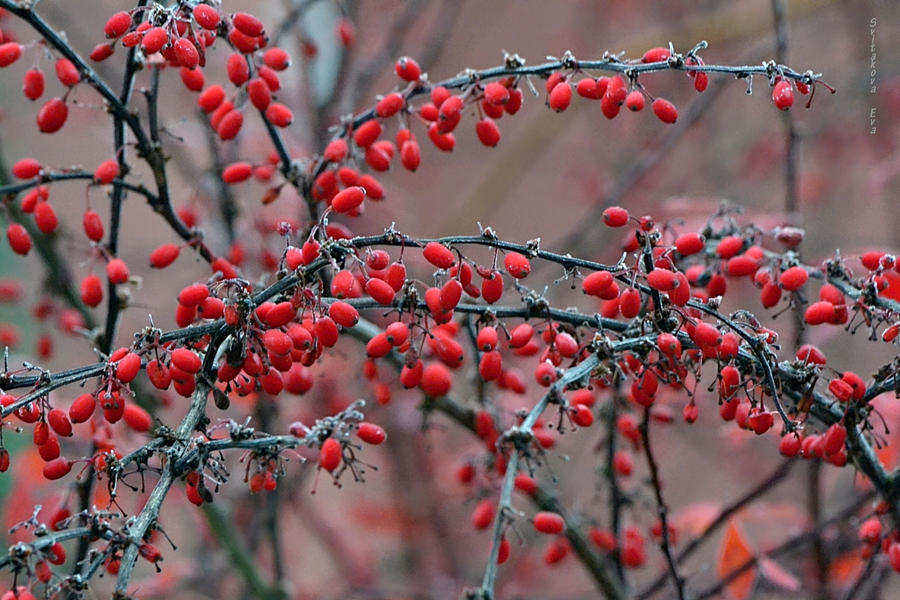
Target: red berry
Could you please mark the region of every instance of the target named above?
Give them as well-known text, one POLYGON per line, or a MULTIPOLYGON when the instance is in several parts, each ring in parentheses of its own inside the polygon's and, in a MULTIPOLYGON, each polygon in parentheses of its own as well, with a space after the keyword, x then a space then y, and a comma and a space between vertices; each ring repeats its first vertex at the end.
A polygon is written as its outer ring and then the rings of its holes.
POLYGON ((202 364, 200 357, 190 350, 186 348, 177 348, 172 352, 171 357, 172 364, 186 373, 194 374, 200 371, 202 364))
POLYGON ((380 118, 387 118, 392 116, 402 109, 405 103, 405 101, 402 95, 396 92, 385 95, 376 105, 375 112, 380 118))
POLYGON ((225 183, 234 184, 242 182, 250 178, 253 173, 253 166, 247 162, 237 162, 229 165, 222 171, 222 179, 225 183))
POLYGON ((9 244, 13 251, 21 255, 26 255, 30 251, 32 244, 31 238, 28 233, 22 225, 15 223, 11 223, 7 229, 7 235, 9 244))
POLYGON ((343 213, 348 213, 358 208, 362 203, 366 195, 366 189, 360 186, 355 186, 344 189, 333 198, 331 205, 336 212, 343 213))
POLYGON ((21 55, 21 45, 16 42, 8 42, 0 44, 0 68, 7 67, 16 61, 21 55))
POLYGON ((524 347, 532 338, 534 333, 534 329, 529 323, 522 323, 514 328, 510 334, 509 347, 515 349, 524 347))
POLYGON ((865 268, 871 271, 875 271, 879 268, 881 259, 886 253, 879 251, 871 251, 865 253, 860 256, 860 261, 865 268))
POLYGON ((323 158, 331 162, 341 162, 347 155, 349 150, 347 142, 342 138, 338 138, 331 141, 326 147, 323 153, 323 158))
POLYGON ((630 453, 623 450, 619 450, 614 454, 612 464, 613 468, 618 474, 626 477, 631 475, 633 471, 633 460, 630 453))
POLYGON ((110 57, 114 52, 114 45, 110 44, 102 43, 96 45, 89 55, 91 59, 96 62, 100 62, 110 57))
POLYGON ((881 538, 882 528, 880 520, 876 515, 866 520, 860 525, 858 534, 860 541, 870 545, 877 544, 881 538))
POLYGON ((359 424, 357 431, 357 436, 363 441, 369 444, 378 445, 384 442, 387 436, 383 429, 380 427, 371 423, 364 422, 359 424))
POLYGON ((661 121, 665 123, 671 124, 676 122, 678 115, 677 110, 673 104, 664 98, 656 98, 652 104, 652 110, 661 121))
POLYGON ((780 79, 774 86, 772 94, 772 99, 774 103, 779 110, 786 111, 793 105, 794 99, 793 89, 790 82, 784 79, 780 79))
POLYGON ((483 145, 490 147, 494 147, 500 142, 500 132, 495 122, 490 117, 485 117, 476 123, 476 134, 483 145))
POLYGON ((509 252, 504 259, 504 265, 508 273, 517 279, 525 278, 530 273, 531 265, 527 257, 517 252, 509 252))
POLYGON ((590 99, 601 99, 606 90, 603 88, 602 92, 595 79, 589 77, 580 80, 576 86, 576 92, 581 96, 590 99))
POLYGON ((794 291, 802 287, 808 281, 808 273, 803 267, 797 266, 789 268, 782 272, 779 278, 779 283, 782 288, 789 291, 794 291))
POLYGON ((679 237, 674 244, 676 249, 681 255, 686 256, 696 254, 704 249, 705 242, 704 237, 697 233, 688 233, 679 237))
POLYGON ((546 549, 544 556, 544 560, 546 564, 551 565, 557 564, 565 558, 570 552, 571 546, 567 538, 559 537, 550 543, 546 549))
POLYGON ((338 22, 336 29, 341 44, 346 48, 352 46, 355 40, 356 34, 356 28, 350 20, 342 17, 338 22))
POLYGON ((808 306, 804 316, 806 323, 810 325, 817 325, 830 322, 835 318, 835 305, 827 301, 818 301, 808 306))
POLYGON ((452 383, 452 377, 448 368, 441 363, 430 363, 423 371, 420 386, 427 395, 433 397, 440 397, 446 395, 450 390, 452 383))
POLYGON ((57 436, 67 437, 71 436, 73 431, 72 424, 64 410, 60 408, 54 408, 47 413, 47 423, 57 436))
POLYGON ((320 451, 320 467, 327 471, 332 472, 340 465, 342 457, 342 450, 340 442, 333 438, 327 438, 322 444, 320 451))
POLYGON ((76 398, 70 407, 69 412, 69 418, 74 423, 80 423, 85 422, 92 416, 96 406, 96 398, 91 394, 82 394, 76 398))
POLYGON ((205 77, 202 70, 194 69, 190 69, 183 67, 179 71, 180 78, 187 89, 194 92, 199 92, 204 88, 205 82, 205 77))
POLYGON ((779 450, 781 454, 787 457, 792 457, 797 455, 801 448, 802 440, 796 433, 787 433, 780 439, 779 446, 779 450))
POLYGON ((667 48, 659 47, 653 48, 646 51, 642 57, 641 61, 644 63, 650 63, 666 61, 670 56, 670 52, 667 48))
POLYGON ((590 274, 583 280, 582 285, 583 292, 589 295, 600 297, 613 285, 613 277, 611 273, 607 271, 597 271, 590 274))
POLYGON ((562 112, 569 106, 572 96, 572 89, 569 83, 565 81, 561 81, 552 88, 548 97, 548 104, 550 108, 557 112, 562 112))
POLYGON ((628 222, 629 214, 627 210, 621 207, 613 206, 605 209, 602 216, 605 224, 610 227, 622 227, 628 222))
POLYGON ((32 68, 26 72, 23 78, 23 93, 28 99, 33 101, 39 98, 43 95, 45 88, 45 78, 43 72, 37 68, 32 68))
POLYGON ((698 322, 691 337, 696 343, 702 346, 717 346, 722 343, 723 339, 721 332, 714 326, 704 322, 698 322))
POLYGON ((666 269, 661 269, 657 268, 652 270, 647 275, 647 281, 650 287, 657 290, 666 292, 671 291, 678 287, 679 281, 675 273, 666 269))
POLYGON ((451 132, 459 122, 464 104, 462 97, 458 96, 451 96, 442 103, 438 112, 438 132, 444 134, 451 132))
POLYGON ((406 81, 417 81, 421 76, 421 69, 416 61, 407 56, 399 58, 395 65, 395 72, 400 78, 406 81))
POLYGON ((263 55, 263 61, 265 65, 274 70, 279 71, 287 69, 291 64, 291 59, 289 54, 285 50, 275 47, 267 49, 263 55))
POLYGON ((357 127, 353 134, 353 138, 356 145, 362 148, 366 148, 375 142, 381 134, 383 130, 382 125, 376 120, 370 120, 357 127))
POLYGON ((256 17, 247 13, 236 13, 233 18, 233 23, 236 29, 245 35, 252 37, 257 37, 263 34, 264 30, 264 24, 256 17))
POLYGON ((104 32, 107 38, 116 38, 120 37, 130 29, 132 24, 132 16, 127 12, 121 11, 123 12, 117 12, 108 19, 104 27, 104 32))
POLYGON ((842 402, 847 402, 853 395, 853 387, 848 383, 841 379, 834 379, 829 382, 829 390, 836 398, 842 402))
POLYGON ((668 356, 676 357, 680 355, 682 350, 682 346, 681 343, 676 336, 670 333, 663 332, 657 338, 657 345, 662 353, 668 356))
POLYGON ((452 250, 437 242, 429 242, 423 250, 423 255, 426 260, 433 265, 441 269, 448 269, 454 265, 456 261, 456 257, 452 250))
POLYGON ((58 218, 52 206, 49 202, 44 201, 38 203, 35 208, 34 213, 35 223, 42 233, 49 234, 55 231, 58 225, 58 218))
POLYGON ((825 365, 827 361, 826 357, 822 351, 817 347, 811 344, 805 344, 799 348, 796 354, 798 360, 814 364, 825 365))
POLYGON ((232 110, 224 115, 217 128, 217 132, 220 138, 225 141, 230 140, 237 136, 243 124, 243 114, 237 110, 232 110))
POLYGON ((117 161, 113 159, 108 159, 100 164, 95 170, 93 177, 94 182, 100 184, 110 184, 119 174, 119 166, 117 161))
POLYGON ((751 276, 756 272, 759 267, 758 260, 747 253, 730 258, 726 265, 726 273, 732 277, 742 277, 751 276))
POLYGON ((448 152, 453 150, 455 146, 455 136, 451 133, 440 133, 439 123, 433 123, 429 126, 428 133, 429 138, 436 147, 442 151, 448 152))
POLYGON ((592 412, 589 407, 581 404, 577 404, 573 408, 570 416, 575 424, 581 427, 588 427, 592 425, 594 421, 594 417, 592 412))
POLYGON ((127 426, 133 430, 139 432, 149 432, 152 426, 152 417, 145 409, 134 403, 127 403, 124 408, 123 419, 127 426))
POLYGON ((637 112, 643 109, 645 104, 645 99, 643 93, 638 90, 634 90, 626 96, 625 105, 628 109, 634 112, 637 112))
POLYGON ((103 221, 98 214, 91 210, 86 210, 82 219, 82 224, 84 227, 84 233, 91 242, 98 242, 103 239, 103 221))
POLYGON ((439 304, 441 309, 445 311, 449 311, 454 309, 460 301, 463 290, 463 287, 459 280, 455 279, 451 279, 442 286, 439 296, 439 304))
POLYGON ((249 80, 249 66, 245 57, 239 53, 232 53, 227 60, 226 67, 228 78, 235 86, 240 87, 249 80))
POLYGON ((198 105, 205 113, 211 113, 222 104, 225 99, 225 92, 221 85, 217 84, 212 84, 200 93, 197 100, 198 105))
POLYGON ((107 263, 106 268, 107 276, 110 282, 114 284, 122 284, 129 280, 129 271, 125 262, 122 259, 114 258, 107 263))
POLYGON ((828 428, 823 437, 823 446, 826 454, 833 454, 838 452, 844 448, 844 444, 846 440, 846 430, 844 426, 839 423, 835 423, 828 428))
POLYGON ((209 30, 215 30, 219 25, 221 18, 217 10, 210 5, 202 4, 197 4, 193 9, 193 17, 202 28, 209 30))
POLYGON ((365 290, 367 294, 380 304, 388 305, 392 304, 395 294, 395 290, 385 281, 371 277, 366 283, 365 290))
POLYGON ((80 290, 80 296, 82 301, 86 306, 95 307, 101 303, 103 296, 103 291, 101 279, 95 275, 88 275, 82 280, 80 290))
POLYGON ((53 98, 45 103, 38 112, 36 121, 40 131, 44 133, 53 133, 59 130, 66 122, 68 114, 68 108, 65 102, 59 98, 53 98))
POLYGON ((58 78, 61 84, 67 87, 74 87, 80 80, 80 75, 75 65, 69 60, 65 58, 59 58, 55 64, 55 70, 58 78))
POLYGON ((163 27, 152 27, 144 33, 141 43, 141 48, 145 54, 150 55, 157 53, 167 44, 169 37, 168 31, 163 27))
POLYGON ((716 248, 716 252, 722 259, 729 259, 738 254, 741 250, 743 248, 744 242, 742 238, 738 236, 728 236, 721 239, 716 248))
MULTIPOLYGON (((296 309, 290 301, 284 301, 273 305, 264 315, 261 315, 261 319, 269 328, 276 328, 284 326, 296 317, 296 309)), ((337 336, 337 329, 332 320, 328 318, 324 318, 319 320, 316 324, 321 327, 324 323, 328 323, 333 330, 334 335, 337 336)))
POLYGON ((196 69, 200 62, 200 55, 194 43, 186 38, 178 38, 173 45, 173 49, 177 62, 183 67, 190 70, 196 69))
POLYGON ((640 312, 641 298, 640 292, 638 290, 629 287, 621 293, 619 301, 619 308, 623 317, 630 319, 635 317, 640 312))
POLYGON ((129 352, 116 363, 116 378, 123 383, 129 383, 136 377, 141 367, 141 359, 137 354, 129 352))
POLYGON ((547 534, 561 534, 565 528, 565 522, 561 516, 554 512, 545 512, 536 513, 533 519, 534 528, 539 532, 547 534))
POLYGON ((70 472, 72 463, 63 457, 59 457, 46 463, 43 469, 43 476, 49 480, 56 480, 62 478, 70 472))
POLYGON ((488 326, 481 329, 477 334, 476 343, 479 351, 486 352, 494 350, 498 342, 498 334, 495 327, 488 326))
POLYGON ((486 85, 484 89, 484 97, 487 102, 492 105, 501 106, 505 104, 509 101, 510 95, 509 89, 504 85, 498 82, 491 82, 486 85))
POLYGON ((266 110, 271 103, 271 92, 267 84, 261 78, 257 77, 250 80, 247 86, 247 92, 251 102, 257 110, 266 110))
POLYGON ((507 103, 503 107, 507 114, 514 115, 522 107, 524 100, 524 96, 521 90, 517 88, 510 88, 510 97, 507 103))
POLYGON ((181 247, 176 244, 163 244, 150 253, 150 267, 157 269, 163 269, 174 263, 181 251, 181 247))
POLYGON ((293 112, 285 105, 277 102, 273 102, 268 107, 265 112, 266 117, 274 126, 283 128, 289 126, 293 121, 293 112))
POLYGON ((760 300, 763 307, 770 308, 776 305, 780 301, 782 294, 782 290, 779 286, 772 282, 768 282, 763 287, 760 293, 760 300))
POLYGON ((147 376, 153 386, 163 391, 169 387, 171 380, 170 368, 155 359, 148 362, 146 369, 147 376))
POLYGON ((476 529, 485 529, 489 527, 494 518, 495 508, 494 503, 488 499, 482 499, 476 506, 472 513, 471 518, 472 526, 476 529))
POLYGON ((42 169, 42 165, 37 160, 29 158, 23 158, 16 162, 11 169, 13 175, 20 179, 31 179, 39 175, 42 169))

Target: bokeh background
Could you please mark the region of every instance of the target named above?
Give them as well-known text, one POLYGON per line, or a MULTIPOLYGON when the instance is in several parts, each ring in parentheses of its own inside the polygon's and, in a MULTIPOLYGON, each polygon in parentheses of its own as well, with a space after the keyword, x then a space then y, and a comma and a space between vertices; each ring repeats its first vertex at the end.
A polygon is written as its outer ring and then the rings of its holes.
MULTIPOLYGON (((356 234, 376 233, 393 223, 398 230, 420 237, 477 232, 479 223, 516 242, 539 238, 543 248, 614 262, 620 255, 620 234, 602 226, 598 211, 612 202, 663 221, 697 227, 724 202, 744 207, 743 221, 768 226, 788 223, 806 229, 802 257, 813 265, 835 253, 854 256, 871 248, 900 253, 900 60, 893 50, 900 35, 900 4, 886 1, 787 0, 788 65, 821 73, 837 94, 819 88, 808 111, 799 95, 790 115, 796 132, 797 205, 787 205, 785 121, 771 103, 769 88, 759 79, 748 97, 745 82, 712 75, 710 89, 699 96, 683 73, 660 73, 641 79, 651 93, 671 99, 683 115, 675 127, 662 126, 649 111, 606 120, 597 104, 575 97, 568 111, 556 115, 529 93, 520 114, 499 120, 503 140, 492 150, 478 143, 470 114, 457 131, 457 147, 449 156, 431 147, 421 123, 413 126, 422 144, 422 166, 414 174, 396 166, 382 179, 388 196, 350 224, 356 234)), ((518 53, 532 65, 570 49, 577 58, 597 59, 606 51, 637 57, 647 48, 672 43, 680 51, 707 39, 707 63, 756 65, 775 56, 772 4, 764 1, 429 1, 227 2, 227 11, 252 10, 274 30, 293 7, 304 13, 280 42, 295 58, 278 99, 295 109, 295 122, 284 134, 293 157, 316 153, 340 116, 364 109, 397 84, 391 64, 404 53, 419 60, 432 81, 502 63, 502 50, 518 53), (339 45, 334 26, 343 15, 356 25, 356 41, 348 50, 339 45)), ((363 485, 347 480, 341 490, 322 477, 312 496, 314 470, 292 463, 276 495, 251 497, 240 482, 244 466, 233 465, 234 480, 222 490, 215 506, 271 578, 273 561, 267 538, 266 507, 277 503, 283 575, 292 598, 451 598, 480 579, 490 540, 468 524, 477 493, 456 483, 455 468, 481 450, 468 435, 437 415, 424 422, 414 394, 396 393, 389 406, 373 408, 370 417, 390 431, 388 444, 365 455, 376 466, 363 485)), ((778 465, 776 443, 723 429, 711 403, 693 427, 679 422, 657 430, 666 498, 685 536, 778 465)), ((91 168, 111 155, 112 132, 96 94, 82 85, 74 91, 69 124, 53 137, 36 133, 33 105, 21 96, 20 77, 34 60, 53 71, 38 45, 14 66, 0 73, 0 151, 7 164, 28 155, 58 167, 91 168)), ((210 521, 176 492, 161 518, 179 552, 168 551, 159 577, 144 564, 133 589, 139 597, 251 597, 209 528, 210 521)), ((212 249, 225 254, 231 241, 218 215, 224 192, 215 180, 207 128, 174 70, 163 74, 162 116, 176 205, 193 211, 212 249)), ((126 201, 121 255, 141 278, 119 331, 119 346, 149 321, 173 328, 174 297, 180 287, 208 276, 207 268, 184 253, 174 269, 154 273, 143 267, 152 248, 176 238, 137 196, 126 201)), ((823 519, 849 503, 859 487, 852 470, 800 466, 779 486, 739 516, 754 548, 763 551, 810 524, 809 482, 819 477, 823 519)), ((0 307, 11 343, 10 366, 33 359, 37 336, 51 332, 56 347, 47 367, 58 370, 94 360, 89 342, 57 333, 52 322, 36 323, 28 315, 47 284, 39 259, 14 257, 4 243, 0 251, 0 274, 25 282, 22 300, 0 307)), ((499 598, 596 598, 589 577, 572 557, 553 568, 543 566, 543 544, 522 527, 525 545, 514 542, 513 557, 499 578, 499 598)), ((541 479, 558 476, 560 495, 570 507, 603 524, 608 496, 599 472, 604 432, 598 429, 563 436, 541 479)), ((305 220, 304 206, 287 187, 274 205, 259 207, 266 185, 251 183, 229 190, 242 213, 235 235, 249 254, 245 272, 255 281, 254 261, 283 249, 283 242, 263 232, 278 219, 305 220)), ((347 339, 335 350, 347 367, 317 374, 316 390, 304 398, 279 399, 278 416, 284 421, 315 418, 353 397, 373 394, 354 372, 359 346, 347 339)), ((76 279, 103 268, 84 242, 79 226, 86 202, 107 218, 104 191, 72 183, 53 185, 51 197, 64 225, 57 239, 76 279)), ((106 16, 130 6, 126 1, 43 1, 38 9, 84 55, 100 40, 106 16)), ((56 505, 64 501, 27 473, 38 464, 22 446, 14 469, 0 477, 5 524, 27 517, 34 502, 56 505)), ((808 333, 836 365, 868 374, 896 355, 896 349, 831 329, 808 333)), ((825 576, 838 591, 854 582, 859 564, 850 551, 853 521, 825 541, 835 565, 825 576)), ((271 148, 259 123, 250 118, 237 143, 218 145, 219 161, 260 160, 271 148)), ((628 484, 636 500, 629 522, 649 528, 654 514, 641 463, 628 484)), ((779 560, 803 583, 801 597, 812 597, 817 570, 807 547, 779 560)), ((716 537, 685 569, 700 589, 715 581, 716 537)), ((630 574, 637 590, 664 568, 661 555, 651 548, 647 566, 630 574)), ((225 48, 212 51, 206 81, 224 81, 225 48)), ((761 577, 754 598, 797 596, 761 577)), ((34 34, 8 17, 0 26, 26 43, 34 34)), ((112 82, 119 76, 121 52, 97 69, 112 82)), ((740 302, 762 313, 754 288, 737 288, 740 302)), ((900 429, 900 413, 886 400, 882 411, 891 429, 900 429)), ((785 331, 786 356, 793 338, 788 314, 770 322, 785 331)), ((550 287, 561 274, 545 268, 537 273, 550 287)), ((569 289, 562 283, 551 291, 564 307, 569 289)), ((177 418, 180 398, 160 414, 177 418)), ((3 440, 10 449, 24 445, 8 432, 3 440)), ((882 597, 900 589, 891 578, 882 597)), ((139 166, 135 180, 152 181, 139 166)), ((149 85, 146 73, 138 77, 138 87, 149 85)), ((684 399, 671 398, 678 412, 684 399)), ((139 92, 133 104, 144 111, 139 92)))

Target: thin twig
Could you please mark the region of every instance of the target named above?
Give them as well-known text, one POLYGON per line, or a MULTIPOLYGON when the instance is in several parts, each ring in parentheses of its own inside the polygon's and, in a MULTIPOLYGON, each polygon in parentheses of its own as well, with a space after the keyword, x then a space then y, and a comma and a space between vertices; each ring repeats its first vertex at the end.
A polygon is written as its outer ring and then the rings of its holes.
POLYGON ((668 522, 668 509, 662 494, 662 486, 659 476, 658 466, 652 452, 649 433, 649 426, 651 418, 649 407, 645 407, 643 420, 639 428, 641 435, 643 449, 646 457, 651 479, 651 483, 655 496, 657 507, 657 512, 661 527, 661 540, 660 545, 679 600, 685 600, 684 577, 679 573, 676 561, 673 556, 669 537, 668 522))
MULTIPOLYGON (((781 462, 773 472, 761 480, 757 485, 728 505, 722 508, 718 515, 708 524, 700 534, 689 542, 676 556, 676 563, 681 564, 689 557, 722 526, 735 514, 773 489, 777 483, 783 480, 798 461, 794 460, 786 460, 781 462)), ((645 600, 661 590, 667 579, 666 575, 662 574, 652 583, 636 595, 636 600, 645 600)))
MULTIPOLYGON (((828 520, 821 522, 815 530, 800 534, 787 540, 765 553, 769 557, 775 558, 786 553, 795 551, 805 545, 809 544, 827 528, 845 521, 864 505, 871 500, 876 492, 867 492, 850 505, 828 520)), ((715 584, 693 596, 693 600, 705 600, 719 595, 726 586, 748 570, 756 566, 758 558, 754 556, 735 568, 725 576, 719 579, 715 584)))

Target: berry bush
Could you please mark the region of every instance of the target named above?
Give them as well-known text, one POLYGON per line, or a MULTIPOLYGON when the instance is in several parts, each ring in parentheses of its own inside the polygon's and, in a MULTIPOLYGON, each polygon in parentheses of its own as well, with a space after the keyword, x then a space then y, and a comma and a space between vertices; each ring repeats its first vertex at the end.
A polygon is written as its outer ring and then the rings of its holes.
MULTIPOLYGON (((808 254, 801 222, 797 111, 807 128, 821 128, 816 112, 836 99, 825 64, 797 67, 787 61, 788 25, 782 1, 771 3, 776 46, 766 61, 721 62, 707 42, 649 44, 643 53, 602 51, 586 58, 569 51, 534 64, 505 50, 497 66, 430 73, 460 7, 413 2, 389 16, 319 0, 278 5, 205 1, 86 3, 90 18, 66 22, 48 3, 0 0, 0 79, 2 87, 0 190, 10 259, 0 298, 23 309, 0 329, 7 352, 0 378, 0 479, 5 487, 4 599, 201 597, 334 598, 468 597, 747 598, 755 596, 876 597, 900 568, 900 487, 895 434, 900 394, 900 263, 890 247, 808 254), (764 138, 742 167, 778 181, 785 201, 767 214, 725 202, 658 197, 643 203, 630 197, 726 90, 737 88, 730 116, 753 113, 775 126, 775 138, 764 138), (572 164, 587 187, 608 186, 601 202, 574 208, 543 182, 530 189, 500 176, 452 202, 445 224, 430 199, 437 188, 462 189, 466 155, 482 163, 514 161, 506 170, 521 178, 572 164), (533 164, 520 120, 552 128, 589 111, 592 132, 614 149, 648 130, 656 141, 610 170, 579 148, 556 148, 533 164), (562 234, 550 241, 524 207, 499 218, 491 206, 519 193, 561 208, 562 234), (406 33, 418 33, 423 11, 437 13, 421 57, 404 56, 406 33), (782 504, 766 498, 782 482, 791 489, 782 504), (360 25, 380 22, 382 47, 360 25), (19 342, 34 336, 33 352, 19 342)), ((693 178, 717 179, 698 159, 677 167, 693 178)))

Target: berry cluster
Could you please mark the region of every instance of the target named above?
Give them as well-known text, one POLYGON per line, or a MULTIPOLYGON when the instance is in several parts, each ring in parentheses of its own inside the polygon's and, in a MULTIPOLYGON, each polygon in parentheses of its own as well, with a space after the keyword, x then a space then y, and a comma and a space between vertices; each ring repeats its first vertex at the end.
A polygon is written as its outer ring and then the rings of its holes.
MULTIPOLYGON (((46 480, 75 483, 88 499, 96 482, 105 482, 109 504, 95 507, 69 497, 50 518, 39 512, 19 528, 31 531, 0 562, 29 584, 9 592, 26 599, 40 582, 51 595, 81 589, 101 568, 116 576, 116 592, 126 594, 138 556, 158 568, 164 553, 155 546, 161 504, 177 484, 195 506, 214 502, 231 476, 225 451, 241 450, 245 482, 252 494, 277 490, 294 462, 313 461, 338 486, 346 476, 364 482, 368 449, 389 439, 377 412, 405 390, 419 390, 424 413, 441 412, 477 437, 479 449, 459 463, 456 478, 473 504, 471 526, 492 532, 490 556, 478 597, 493 598, 497 567, 515 556, 510 533, 525 521, 547 540, 543 560, 550 566, 577 554, 607 597, 624 598, 625 576, 612 566, 644 568, 656 543, 675 572, 671 551, 685 536, 668 521, 649 427, 696 423, 706 411, 757 435, 770 435, 782 455, 857 467, 883 497, 876 514, 859 529, 866 552, 884 551, 900 571, 900 541, 895 486, 871 448, 878 429, 874 398, 900 388, 896 364, 885 365, 871 381, 835 366, 811 343, 782 356, 778 332, 763 324, 763 311, 801 311, 805 325, 865 330, 871 338, 898 344, 900 262, 886 252, 834 257, 820 265, 803 264, 797 251, 804 231, 743 224, 725 207, 697 231, 612 206, 602 214, 605 226, 624 229, 623 259, 610 265, 503 239, 489 227, 474 235, 422 240, 390 228, 380 235, 358 236, 345 224, 387 195, 381 179, 397 157, 409 172, 421 166, 420 135, 444 152, 454 151, 460 124, 471 116, 479 143, 494 148, 502 140, 498 120, 518 114, 536 78, 543 78, 546 106, 560 114, 574 99, 597 100, 606 119, 649 107, 662 124, 678 122, 675 104, 647 91, 652 73, 681 70, 697 92, 705 92, 712 72, 767 79, 776 108, 788 110, 796 92, 811 99, 820 77, 771 62, 756 67, 707 65, 699 54, 705 42, 683 53, 657 46, 636 59, 608 54, 598 61, 578 61, 571 53, 530 68, 518 55, 507 55, 504 65, 432 83, 414 58, 402 57, 393 64, 398 83, 367 111, 345 118, 319 154, 293 158, 279 133, 295 121, 291 108, 279 101, 281 73, 292 65, 288 52, 270 43, 265 24, 251 13, 226 13, 219 2, 152 4, 109 16, 90 61, 110 60, 118 47, 127 49, 125 87, 129 91, 142 68, 150 71, 148 123, 131 110, 129 94, 116 95, 82 57, 28 5, 0 0, 0 5, 29 24, 42 38, 33 45, 0 39, 0 67, 10 67, 32 46, 42 56, 23 76, 23 94, 30 100, 42 99, 47 84, 38 61, 50 54, 64 92, 38 109, 38 131, 59 133, 67 122, 71 89, 88 86, 105 99, 117 133, 114 150, 92 169, 62 169, 33 158, 19 158, 10 170, 18 182, 0 187, 11 221, 6 233, 12 251, 25 256, 36 246, 52 269, 55 234, 62 225, 50 202, 51 187, 75 180, 88 182, 82 229, 92 256, 79 285, 65 288, 59 300, 42 299, 32 312, 43 323, 54 315, 62 332, 89 335, 100 360, 53 374, 29 364, 1 375, 0 473, 16 466, 1 437, 30 431, 46 480), (155 120, 161 74, 175 68, 220 142, 238 144, 252 106, 273 147, 265 156, 223 164, 219 182, 229 187, 254 179, 269 186, 261 204, 275 204, 284 185, 298 189, 310 213, 304 222, 284 211, 256 220, 262 237, 281 245, 252 260, 236 239, 221 254, 197 227, 197 213, 173 209, 162 142, 155 120), (209 277, 185 280, 172 309, 177 329, 164 331, 151 323, 120 348, 114 342, 123 302, 118 290, 133 280, 132 268, 117 254, 125 195, 140 195, 182 241, 161 243, 150 253, 146 267, 183 274, 178 258, 189 251, 209 264, 209 277), (608 476, 616 495, 648 484, 633 481, 637 458, 646 458, 657 508, 649 525, 638 503, 613 522, 591 507, 569 508, 541 478, 562 435, 593 427, 601 419, 609 425, 608 476), (265 419, 280 404, 310 404, 314 393, 329 399, 329 414, 289 423, 265 419), (134 516, 121 515, 116 499, 146 480, 153 486, 134 516), (358 382, 337 381, 374 403, 340 401, 332 372, 352 368, 363 374, 358 382), (153 174, 153 190, 131 175, 125 130, 153 174), (742 279, 759 288, 759 302, 726 311, 742 279), (68 540, 81 542, 72 576, 59 575, 47 566, 65 563, 68 540), (106 192, 112 205, 109 227, 90 205, 92 192, 106 192), (554 269, 575 293, 548 292, 540 269, 554 269), (206 82, 208 64, 222 63, 227 82, 206 82), (535 506, 531 516, 513 506, 514 491, 535 506), (251 413, 271 434, 234 419, 251 413), (90 332, 106 299, 105 326, 90 332)), ((341 19, 337 33, 343 45, 353 44, 353 25, 341 19)), ((21 298, 21 288, 14 282, 0 287, 0 297, 21 298)), ((37 354, 49 360, 53 338, 44 334, 37 354)), ((8 324, 3 341, 14 341, 16 331, 8 324)))

